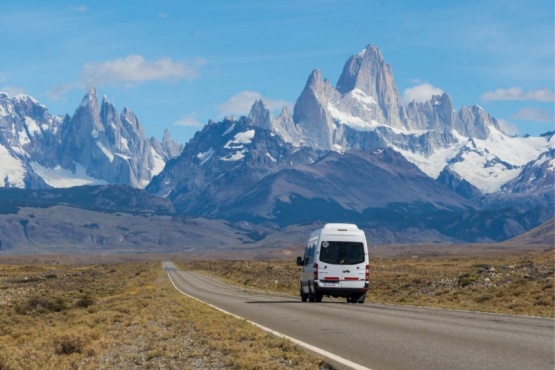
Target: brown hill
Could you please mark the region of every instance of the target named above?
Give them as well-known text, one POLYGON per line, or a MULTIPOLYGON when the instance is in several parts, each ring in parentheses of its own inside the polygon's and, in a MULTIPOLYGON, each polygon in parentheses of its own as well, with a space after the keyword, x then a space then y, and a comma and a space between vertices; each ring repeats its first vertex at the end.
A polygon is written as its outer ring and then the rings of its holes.
POLYGON ((531 230, 525 233, 510 239, 501 244, 513 246, 520 245, 524 246, 537 245, 555 246, 555 218, 551 218, 551 219, 531 230))

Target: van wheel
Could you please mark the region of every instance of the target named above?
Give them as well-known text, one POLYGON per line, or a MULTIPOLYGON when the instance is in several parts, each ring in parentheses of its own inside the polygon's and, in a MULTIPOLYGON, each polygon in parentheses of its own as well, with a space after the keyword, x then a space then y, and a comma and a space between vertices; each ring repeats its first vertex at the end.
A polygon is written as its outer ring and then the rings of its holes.
POLYGON ((316 300, 316 294, 312 292, 312 290, 309 285, 308 300, 310 302, 315 302, 316 300))
POLYGON ((347 296, 347 303, 356 303, 358 302, 363 303, 364 301, 365 295, 360 295, 355 294, 347 296), (362 299, 362 302, 359 301, 362 299))
POLYGON ((308 294, 303 293, 302 288, 301 286, 300 293, 301 301, 304 302, 306 302, 308 298, 308 294))
POLYGON ((363 304, 365 300, 366 296, 366 293, 365 293, 363 294, 362 294, 358 297, 357 302, 361 304, 363 304))
POLYGON ((320 294, 316 294, 315 296, 315 300, 316 302, 320 302, 322 301, 322 297, 324 297, 320 294))

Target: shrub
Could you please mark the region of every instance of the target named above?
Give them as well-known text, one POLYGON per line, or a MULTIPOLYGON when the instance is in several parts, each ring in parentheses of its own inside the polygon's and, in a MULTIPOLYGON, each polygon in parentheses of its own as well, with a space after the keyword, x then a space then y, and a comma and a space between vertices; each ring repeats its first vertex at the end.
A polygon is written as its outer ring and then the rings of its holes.
POLYGON ((84 345, 84 339, 76 335, 63 335, 63 336, 56 338, 54 342, 55 348, 54 352, 58 355, 69 355, 75 353, 81 353, 84 345))
POLYGON ((478 303, 482 303, 485 302, 494 298, 493 296, 488 294, 485 294, 480 296, 476 298, 475 297, 475 301, 478 303))
POLYGON ((74 303, 74 307, 79 308, 87 308, 95 303, 95 300, 88 294, 86 294, 80 298, 74 303))
POLYGON ((461 276, 460 275, 458 282, 459 286, 464 287, 466 287, 473 284, 474 283, 478 280, 478 276, 469 274, 465 274, 461 276))
POLYGON ((23 315, 35 311, 41 312, 42 311, 59 312, 66 309, 67 307, 63 299, 59 297, 50 300, 44 297, 32 296, 27 301, 20 305, 16 308, 16 312, 23 315))

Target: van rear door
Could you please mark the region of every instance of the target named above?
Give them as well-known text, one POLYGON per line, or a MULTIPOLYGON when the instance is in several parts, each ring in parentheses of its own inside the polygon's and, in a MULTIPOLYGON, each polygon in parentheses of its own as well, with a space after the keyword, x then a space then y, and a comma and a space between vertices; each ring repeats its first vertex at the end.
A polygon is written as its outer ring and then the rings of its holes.
POLYGON ((365 255, 364 244, 359 239, 344 236, 342 241, 322 241, 321 244, 319 259, 325 266, 319 266, 320 278, 324 286, 328 286, 342 288, 359 288, 364 286, 365 276, 365 255))
POLYGON ((343 243, 343 251, 341 263, 342 267, 342 288, 361 288, 365 286, 366 262, 366 254, 364 244, 360 239, 360 237, 353 237, 345 235, 343 243))

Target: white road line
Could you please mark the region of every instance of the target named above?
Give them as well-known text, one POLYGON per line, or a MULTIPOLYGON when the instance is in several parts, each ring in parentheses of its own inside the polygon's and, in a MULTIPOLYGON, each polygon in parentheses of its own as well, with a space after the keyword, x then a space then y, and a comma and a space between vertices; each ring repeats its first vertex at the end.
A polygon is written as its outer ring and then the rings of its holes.
POLYGON ((327 351, 304 342, 271 329, 222 309, 218 307, 203 301, 184 292, 177 287, 170 275, 168 270, 166 271, 171 282, 175 289, 184 295, 206 305, 219 311, 245 321, 261 329, 278 337, 287 339, 298 345, 323 356, 356 370, 371 370, 371 369, 336 355, 327 351))

